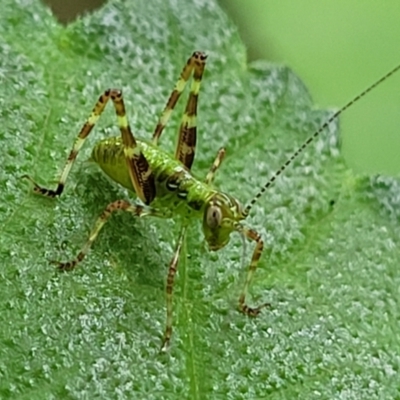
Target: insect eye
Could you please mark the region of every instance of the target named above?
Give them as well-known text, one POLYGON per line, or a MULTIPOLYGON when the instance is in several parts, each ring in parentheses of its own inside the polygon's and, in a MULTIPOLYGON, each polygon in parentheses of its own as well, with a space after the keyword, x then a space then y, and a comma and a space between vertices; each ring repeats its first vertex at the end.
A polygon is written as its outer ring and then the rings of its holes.
POLYGON ((206 222, 208 226, 212 229, 216 228, 221 225, 222 217, 222 213, 220 207, 213 205, 212 205, 207 209, 206 218, 206 222))

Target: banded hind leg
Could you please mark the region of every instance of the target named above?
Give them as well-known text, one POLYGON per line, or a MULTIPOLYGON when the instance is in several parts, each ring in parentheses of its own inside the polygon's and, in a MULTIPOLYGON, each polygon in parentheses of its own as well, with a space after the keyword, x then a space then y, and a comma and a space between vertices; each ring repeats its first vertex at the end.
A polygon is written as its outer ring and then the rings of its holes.
POLYGON ((138 196, 145 204, 149 204, 155 198, 155 188, 154 177, 146 159, 141 151, 138 147, 129 125, 121 90, 113 89, 108 89, 100 96, 93 109, 89 117, 81 129, 76 139, 68 157, 55 190, 46 188, 39 185, 28 175, 22 176, 28 179, 34 184, 34 192, 52 198, 61 195, 65 186, 68 176, 75 160, 86 139, 90 133, 103 112, 108 101, 112 100, 115 110, 124 148, 124 152, 132 184, 138 196))
POLYGON ((197 139, 197 109, 198 99, 202 77, 204 72, 206 60, 206 54, 195 52, 192 57, 194 66, 193 67, 193 77, 190 91, 185 110, 181 122, 175 153, 175 158, 182 162, 185 167, 190 170, 194 160, 195 154, 195 150, 197 139))
POLYGON ((78 263, 82 261, 89 251, 93 243, 96 239, 101 230, 114 212, 123 211, 131 213, 135 216, 140 217, 149 216, 153 216, 167 218, 167 215, 147 206, 129 203, 128 201, 122 200, 118 200, 109 204, 98 218, 95 223, 89 235, 88 239, 76 257, 72 260, 67 262, 51 261, 52 263, 57 265, 60 270, 67 271, 74 269, 78 263))
POLYGON ((187 61, 173 90, 159 119, 153 134, 153 143, 157 145, 160 137, 171 116, 172 113, 190 77, 193 72, 193 79, 189 96, 187 103, 185 112, 182 118, 176 150, 176 157, 184 163, 189 169, 193 161, 194 153, 194 149, 196 142, 196 120, 198 96, 200 85, 204 70, 207 56, 203 52, 195 51, 187 61), (186 145, 189 149, 193 149, 193 157, 187 156, 186 145))

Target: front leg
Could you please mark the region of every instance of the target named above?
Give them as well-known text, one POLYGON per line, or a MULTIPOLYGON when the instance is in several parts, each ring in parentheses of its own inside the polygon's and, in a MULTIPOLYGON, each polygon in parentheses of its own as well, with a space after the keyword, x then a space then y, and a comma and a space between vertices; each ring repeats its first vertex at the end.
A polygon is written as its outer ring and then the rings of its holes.
POLYGON ((256 244, 251 260, 248 272, 246 278, 244 286, 239 298, 239 302, 238 306, 240 311, 245 314, 251 316, 257 316, 264 307, 268 307, 271 305, 269 303, 265 303, 253 308, 248 306, 246 303, 246 296, 252 279, 257 267, 257 265, 262 253, 264 245, 260 235, 254 230, 248 228, 241 225, 236 226, 236 230, 247 238, 251 240, 256 242, 256 244))

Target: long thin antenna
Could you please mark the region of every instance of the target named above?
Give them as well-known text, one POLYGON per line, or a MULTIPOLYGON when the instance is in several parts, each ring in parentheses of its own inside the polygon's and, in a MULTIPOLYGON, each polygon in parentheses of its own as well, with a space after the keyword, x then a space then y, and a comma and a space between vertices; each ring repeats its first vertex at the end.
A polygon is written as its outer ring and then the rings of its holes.
POLYGON ((285 170, 292 163, 294 159, 298 157, 303 151, 321 132, 343 112, 388 78, 400 69, 400 64, 399 64, 362 92, 337 111, 317 130, 292 154, 289 158, 272 176, 267 182, 259 191, 249 203, 244 210, 244 214, 248 215, 250 211, 253 206, 264 193, 285 170))

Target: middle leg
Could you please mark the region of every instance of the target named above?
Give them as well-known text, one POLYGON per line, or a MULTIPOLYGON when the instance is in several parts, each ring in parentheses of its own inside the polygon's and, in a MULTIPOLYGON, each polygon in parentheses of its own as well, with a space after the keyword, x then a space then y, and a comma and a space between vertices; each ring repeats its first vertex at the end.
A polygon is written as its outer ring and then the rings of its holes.
POLYGON ((168 217, 168 216, 150 207, 136 204, 132 204, 124 200, 118 200, 109 204, 97 220, 93 228, 90 233, 89 238, 74 260, 66 262, 52 261, 52 263, 57 265, 60 270, 67 271, 74 269, 77 265, 86 256, 101 230, 112 214, 117 211, 124 211, 129 212, 138 217, 149 216, 149 215, 161 217, 168 217))

